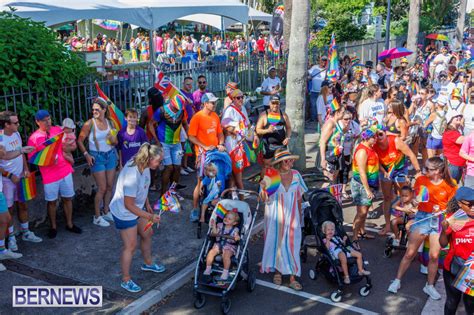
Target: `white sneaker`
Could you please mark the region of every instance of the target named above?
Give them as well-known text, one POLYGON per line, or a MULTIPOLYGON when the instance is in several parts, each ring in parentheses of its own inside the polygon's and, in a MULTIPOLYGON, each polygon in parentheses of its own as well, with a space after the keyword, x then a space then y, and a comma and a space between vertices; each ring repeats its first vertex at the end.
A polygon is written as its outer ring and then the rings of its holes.
POLYGON ((184 168, 185 171, 189 173, 192 173, 196 171, 192 168, 188 166, 189 167, 184 168))
POLYGON ((107 227, 111 225, 106 221, 104 220, 102 216, 97 217, 97 219, 94 215, 93 220, 93 224, 103 227, 107 227))
POLYGON ((11 251, 17 251, 18 249, 18 248, 15 236, 11 235, 13 236, 9 236, 8 243, 8 249, 11 251))
POLYGON ((422 263, 420 266, 420 273, 427 275, 428 273, 428 269, 426 265, 425 267, 422 263))
POLYGON ((441 296, 437 291, 433 285, 428 285, 428 283, 427 282, 424 288, 423 287, 423 292, 427 294, 430 298, 434 300, 438 300, 441 299, 441 296))
POLYGON ((388 293, 389 292, 396 294, 400 288, 401 286, 400 280, 396 279, 394 279, 391 283, 388 289, 388 293))
POLYGON ((114 222, 114 219, 110 211, 106 214, 103 214, 102 217, 104 219, 107 221, 112 222, 114 222))
POLYGON ((7 249, 1 253, 0 254, 0 260, 9 259, 15 259, 23 257, 21 253, 17 253, 13 252, 9 249, 7 249))
POLYGON ((186 171, 187 170, 182 169, 181 168, 180 173, 181 175, 186 176, 190 174, 186 171))
POLYGON ((392 241, 392 245, 395 246, 399 246, 400 242, 401 241, 397 239, 393 239, 392 241))
POLYGON ((2 264, 0 262, 0 272, 3 271, 7 270, 6 269, 6 267, 2 264))
POLYGON ((27 232, 22 233, 22 239, 23 241, 27 241, 37 243, 42 242, 42 238, 41 238, 37 236, 32 232, 28 230, 29 231, 25 231, 27 232))

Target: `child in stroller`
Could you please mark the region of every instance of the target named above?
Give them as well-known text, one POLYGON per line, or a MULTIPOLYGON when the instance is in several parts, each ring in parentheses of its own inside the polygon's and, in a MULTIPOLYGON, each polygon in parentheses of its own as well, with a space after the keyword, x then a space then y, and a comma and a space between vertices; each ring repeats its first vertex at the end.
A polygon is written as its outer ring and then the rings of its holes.
POLYGON ((394 238, 392 244, 395 246, 399 246, 400 242, 400 232, 399 225, 404 225, 406 231, 409 231, 411 225, 413 221, 415 214, 417 210, 417 205, 414 199, 413 189, 409 186, 402 186, 400 194, 400 200, 396 201, 392 208, 392 214, 395 218, 391 220, 391 227, 394 234, 394 238), (404 216, 407 215, 407 222, 404 222, 404 216))
POLYGON ((219 195, 223 186, 222 181, 217 179, 217 174, 218 170, 216 164, 211 162, 205 166, 204 171, 204 176, 201 182, 201 188, 200 186, 201 195, 204 196, 201 207, 201 211, 200 222, 203 223, 205 222, 205 214, 210 205, 215 206, 219 199, 219 195))
POLYGON ((211 222, 212 226, 210 236, 216 237, 216 241, 206 257, 206 268, 203 274, 206 276, 210 276, 214 259, 218 254, 222 254, 223 266, 223 271, 221 275, 220 280, 224 281, 228 279, 229 275, 229 270, 231 263, 231 258, 237 253, 237 243, 240 239, 239 229, 237 226, 239 225, 240 219, 239 215, 235 212, 228 212, 225 216, 223 222, 216 225, 215 221, 211 222))
POLYGON ((350 284, 349 270, 348 269, 347 258, 351 257, 355 257, 357 260, 358 273, 360 276, 365 275, 370 275, 370 271, 364 270, 362 258, 362 254, 350 246, 346 246, 347 236, 345 236, 341 239, 339 236, 335 235, 335 224, 331 221, 325 221, 322 225, 322 231, 326 236, 323 240, 323 242, 329 251, 333 259, 339 259, 344 276, 344 280, 343 280, 345 284, 350 284))

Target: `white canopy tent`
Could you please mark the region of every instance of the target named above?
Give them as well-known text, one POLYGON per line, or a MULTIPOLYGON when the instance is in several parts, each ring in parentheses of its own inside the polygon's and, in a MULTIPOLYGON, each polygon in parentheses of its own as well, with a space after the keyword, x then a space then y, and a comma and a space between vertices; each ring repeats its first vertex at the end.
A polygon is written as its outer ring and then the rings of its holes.
MULTIPOLYGON (((182 21, 187 21, 200 23, 204 24, 209 25, 219 30, 225 29, 234 24, 239 22, 230 18, 216 15, 208 14, 194 14, 192 15, 184 16, 178 19, 182 21)), ((261 22, 266 22, 271 23, 272 19, 272 15, 249 7, 248 18, 248 22, 256 21, 261 22)))
POLYGON ((83 0, 79 1, 61 0, 34 0, 20 1, 0 0, 0 10, 8 10, 8 6, 15 7, 17 15, 39 21, 45 22, 47 26, 52 26, 81 19, 104 19, 117 20, 140 26, 145 29, 152 30, 184 16, 195 14, 210 14, 224 17, 238 22, 247 23, 248 19, 249 8, 244 4, 236 0, 143 0, 138 2, 133 0, 83 0))

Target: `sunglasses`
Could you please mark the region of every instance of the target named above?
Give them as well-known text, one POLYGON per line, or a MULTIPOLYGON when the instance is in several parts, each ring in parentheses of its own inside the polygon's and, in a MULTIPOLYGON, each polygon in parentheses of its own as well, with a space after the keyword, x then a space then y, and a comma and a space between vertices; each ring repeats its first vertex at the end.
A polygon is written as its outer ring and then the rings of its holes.
POLYGON ((233 98, 238 100, 240 99, 243 99, 243 96, 237 96, 233 98))
POLYGON ((353 118, 343 118, 344 121, 349 121, 353 118))
POLYGON ((206 84, 206 81, 198 81, 198 84, 206 84))
POLYGON ((9 124, 19 125, 21 123, 18 121, 14 122, 9 122, 9 124))
POLYGON ((429 172, 434 172, 438 170, 439 169, 433 168, 427 168, 425 169, 429 172))
POLYGON ((100 112, 101 109, 94 108, 93 107, 92 112, 100 112))
POLYGON ((280 102, 278 101, 272 101, 271 104, 274 105, 280 105, 280 102))
POLYGON ((288 159, 286 160, 281 161, 284 163, 290 164, 294 163, 294 160, 292 159, 288 159))
POLYGON ((376 135, 379 137, 382 137, 386 134, 382 132, 378 132, 376 135))

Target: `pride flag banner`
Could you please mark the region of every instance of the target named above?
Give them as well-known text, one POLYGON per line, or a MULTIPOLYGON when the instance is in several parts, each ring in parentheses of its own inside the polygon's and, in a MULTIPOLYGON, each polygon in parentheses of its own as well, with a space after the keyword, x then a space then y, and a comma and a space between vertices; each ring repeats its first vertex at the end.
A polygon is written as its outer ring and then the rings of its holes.
POLYGON ((101 89, 97 81, 96 80, 95 85, 98 93, 100 97, 107 101, 109 111, 110 115, 110 119, 111 119, 115 129, 117 130, 121 130, 122 128, 126 126, 126 124, 125 117, 123 113, 108 97, 101 89))
POLYGON ((335 34, 333 34, 332 33, 331 40, 328 51, 329 66, 328 67, 328 73, 331 73, 331 76, 337 76, 339 72, 339 64, 337 51, 335 38, 335 34))
POLYGON ((31 172, 29 177, 23 177, 17 185, 18 185, 18 195, 19 201, 24 202, 28 201, 35 198, 37 193, 36 187, 35 172, 31 172))
POLYGON ((464 266, 459 272, 452 285, 462 292, 470 296, 474 296, 474 251, 469 258, 465 261, 464 266))
POLYGON ((158 89, 162 94, 165 99, 167 98, 174 101, 172 102, 180 105, 184 109, 184 101, 191 103, 193 102, 183 94, 181 92, 162 71, 155 68, 155 80, 154 87, 158 89), (179 98, 175 98, 179 95, 179 98))
POLYGON ((105 29, 113 31, 117 31, 120 27, 121 24, 120 21, 103 19, 95 19, 94 18, 93 23, 105 29))
POLYGON ((34 164, 40 166, 49 166, 55 163, 56 158, 61 142, 64 132, 58 134, 42 143, 46 147, 41 150, 35 153, 33 153, 29 159, 29 163, 34 164))
POLYGON ((222 218, 220 219, 224 219, 224 218, 228 211, 227 209, 223 207, 221 203, 219 203, 216 208, 216 213, 217 217, 222 218))
POLYGON ((327 188, 328 192, 330 192, 335 198, 339 203, 343 203, 342 202, 343 185, 341 184, 334 184, 336 185, 332 185, 327 188))

